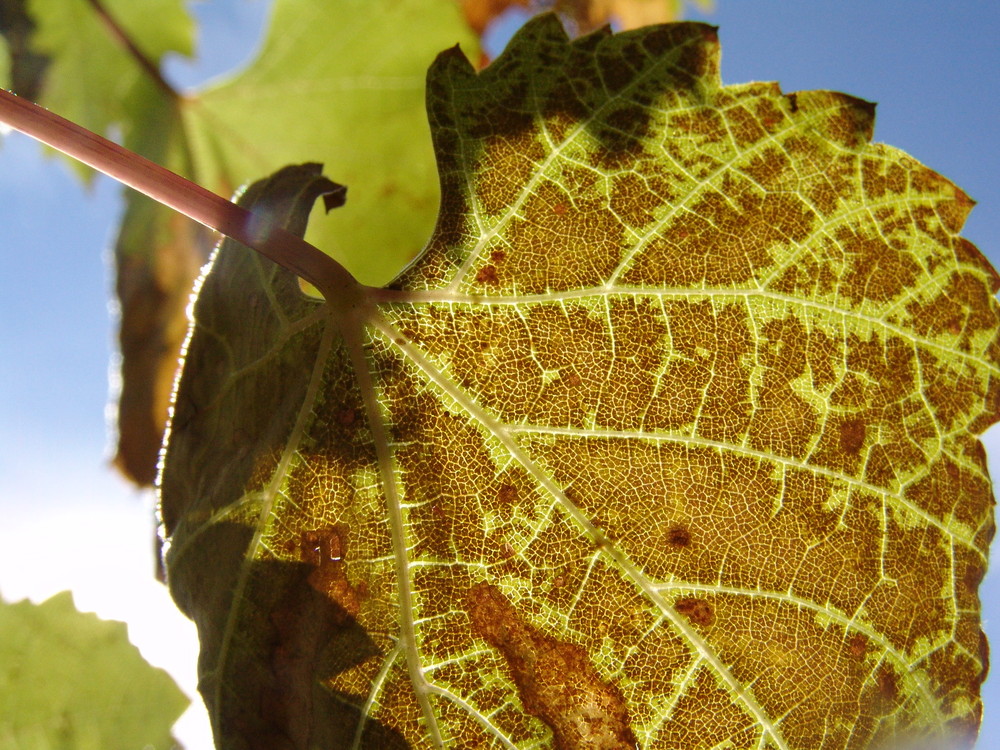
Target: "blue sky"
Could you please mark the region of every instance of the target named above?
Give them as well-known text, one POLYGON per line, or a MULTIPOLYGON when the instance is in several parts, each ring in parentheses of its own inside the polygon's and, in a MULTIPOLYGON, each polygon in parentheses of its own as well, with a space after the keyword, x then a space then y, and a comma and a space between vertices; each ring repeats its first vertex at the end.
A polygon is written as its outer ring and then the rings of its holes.
MULTIPOLYGON (((105 413, 113 336, 108 293, 112 280, 106 260, 120 206, 117 187, 103 178, 85 192, 61 161, 43 157, 39 148, 21 135, 11 135, 0 150, 0 217, 4 230, 3 271, 0 284, 0 502, 0 590, 7 599, 29 595, 39 600, 64 588, 73 588, 80 607, 129 621, 131 635, 152 661, 172 669, 187 690, 194 690, 193 627, 174 611, 162 588, 151 581, 151 498, 128 487, 108 470, 105 413)), ((720 26, 725 83, 778 79, 786 91, 819 88, 841 90, 878 103, 875 139, 899 147, 960 185, 978 203, 964 231, 996 264, 1000 257, 1000 57, 1000 3, 983 2, 826 0, 804 3, 781 0, 718 0, 716 13, 696 16, 720 26)), ((259 39, 267 4, 261 0, 217 0, 192 6, 203 22, 197 66, 170 60, 167 76, 182 86, 192 86, 246 61, 259 39)), ((1000 678, 986 683, 986 716, 979 748, 1000 747, 1000 678)), ((987 633, 1000 640, 1000 575, 989 575, 983 593, 987 633)), ((179 732, 192 750, 203 746, 205 726, 193 713, 179 732)), ((991 437, 993 476, 1000 476, 1000 433, 991 437)))

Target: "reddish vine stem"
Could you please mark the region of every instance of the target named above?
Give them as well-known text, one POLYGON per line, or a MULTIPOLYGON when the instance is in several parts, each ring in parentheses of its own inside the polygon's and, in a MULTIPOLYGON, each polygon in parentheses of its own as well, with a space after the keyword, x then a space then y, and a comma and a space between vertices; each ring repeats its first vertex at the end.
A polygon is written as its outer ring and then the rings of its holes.
POLYGON ((357 303, 360 286, 339 263, 299 237, 282 228, 268 224, 241 207, 127 149, 120 146, 27 100, 0 89, 0 122, 60 151, 204 225, 248 246, 314 285, 328 301, 340 306, 357 303))

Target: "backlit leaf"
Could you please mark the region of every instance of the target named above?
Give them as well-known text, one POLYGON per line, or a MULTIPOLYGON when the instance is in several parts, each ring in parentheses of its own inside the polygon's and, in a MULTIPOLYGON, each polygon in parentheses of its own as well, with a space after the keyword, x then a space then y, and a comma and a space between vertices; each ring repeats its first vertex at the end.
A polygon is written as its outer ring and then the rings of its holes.
POLYGON ((25 601, 9 604, 0 600, 0 748, 6 750, 69 748, 76 750, 170 750, 176 746, 170 735, 170 728, 188 704, 188 700, 165 672, 148 665, 128 639, 125 623, 102 621, 92 614, 77 612, 70 593, 65 591, 38 605, 25 601))
POLYGON ((0 50, 0 68, 3 72, 2 85, 6 88, 19 92, 19 95, 32 99, 36 98, 40 82, 48 63, 48 58, 32 49, 31 40, 34 25, 26 9, 26 0, 7 0, 0 5, 0 33, 3 37, 3 46, 0 50))
MULTIPOLYGON (((892 147, 871 143, 873 105, 824 90, 784 95, 774 83, 720 87, 716 36, 710 26, 681 24, 568 41, 557 21, 544 16, 528 24, 495 63, 478 75, 457 49, 442 54, 429 73, 428 102, 442 185, 442 213, 425 254, 388 289, 364 289, 324 306, 300 295, 295 278, 235 244, 224 244, 199 296, 161 481, 171 591, 202 634, 202 686, 221 747, 274 746, 281 737, 296 747, 818 748, 969 747, 978 728, 986 654, 977 593, 993 531, 991 490, 978 434, 998 418, 998 274, 958 232, 973 203, 953 184, 892 147)), ((314 166, 285 169, 244 196, 249 204, 300 231, 310 202, 327 187, 314 166)))
MULTIPOLYGON (((309 237, 367 283, 384 283, 417 254, 432 227, 439 194, 423 99, 425 69, 440 50, 460 42, 469 50, 473 42, 454 0, 276 0, 260 54, 244 71, 195 91, 179 93, 155 74, 166 51, 190 52, 192 24, 180 0, 105 0, 102 15, 89 0, 29 0, 35 21, 34 50, 52 56, 42 87, 42 104, 101 134, 120 128, 125 146, 226 197, 239 186, 292 161, 322 160, 351 187, 352 203, 309 237)), ((119 338, 122 360, 117 466, 140 484, 152 483, 180 347, 187 324, 185 313, 191 285, 213 244, 208 232, 143 196, 130 193, 116 246, 116 290, 122 311, 119 338)))
MULTIPOLYGON (((192 175, 180 113, 182 101, 158 73, 162 58, 169 53, 191 55, 194 44, 194 25, 181 0, 101 0, 25 0, 26 18, 12 17, 11 50, 14 91, 100 134, 119 137, 125 146, 180 174, 192 175)), ((176 368, 176 355, 185 334, 185 312, 191 284, 212 247, 212 234, 132 191, 125 196, 126 208, 115 247, 116 293, 120 313, 121 391, 118 407, 119 444, 115 463, 126 475, 143 484, 151 484, 176 368)), ((74 160, 68 162, 89 180, 94 172, 74 160)), ((95 259, 104 248, 94 248, 95 259)))

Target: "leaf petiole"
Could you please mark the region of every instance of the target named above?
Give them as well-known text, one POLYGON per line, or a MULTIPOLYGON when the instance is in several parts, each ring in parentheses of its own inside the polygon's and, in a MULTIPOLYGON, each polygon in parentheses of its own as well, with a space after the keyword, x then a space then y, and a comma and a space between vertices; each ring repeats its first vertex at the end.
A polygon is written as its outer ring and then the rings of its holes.
POLYGON ((338 262, 301 238, 280 227, 268 224, 230 201, 99 135, 8 91, 0 89, 0 122, 33 138, 89 166, 208 227, 253 249, 314 285, 327 300, 350 305, 358 296, 360 285, 338 262))

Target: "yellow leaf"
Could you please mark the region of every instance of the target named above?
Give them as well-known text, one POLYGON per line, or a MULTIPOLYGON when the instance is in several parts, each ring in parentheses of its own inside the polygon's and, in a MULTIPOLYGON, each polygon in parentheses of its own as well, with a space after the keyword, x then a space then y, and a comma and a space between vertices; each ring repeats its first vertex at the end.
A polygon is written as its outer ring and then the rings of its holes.
MULTIPOLYGON (((161 498, 172 592, 203 635, 202 686, 223 747, 254 738, 291 737, 297 747, 767 748, 787 750, 971 746, 982 714, 979 692, 986 666, 977 595, 993 530, 992 495, 979 436, 1000 409, 1000 277, 958 232, 973 203, 956 186, 892 147, 870 143, 874 105, 831 91, 783 94, 775 83, 721 87, 714 29, 694 23, 567 40, 557 20, 544 16, 529 23, 490 67, 478 74, 456 49, 442 54, 428 76, 428 102, 442 186, 442 213, 425 254, 392 285, 321 305, 302 297, 294 277, 235 245, 224 245, 202 287, 167 451, 161 498)), ((258 211, 268 204, 298 232, 322 181, 315 166, 282 170, 246 196, 258 211)))

